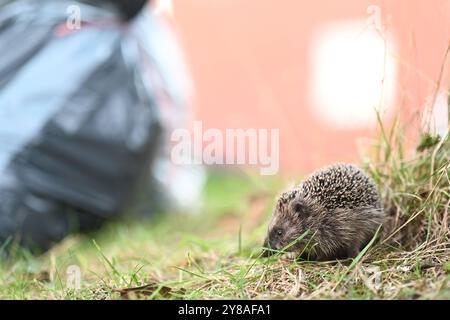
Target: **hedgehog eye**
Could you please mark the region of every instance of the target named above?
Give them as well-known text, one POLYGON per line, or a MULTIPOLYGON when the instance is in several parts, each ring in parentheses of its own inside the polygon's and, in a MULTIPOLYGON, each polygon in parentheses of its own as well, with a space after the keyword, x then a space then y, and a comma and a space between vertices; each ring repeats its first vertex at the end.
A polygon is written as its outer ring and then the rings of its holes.
POLYGON ((270 237, 274 239, 280 239, 283 234, 283 230, 280 228, 275 228, 277 229, 273 229, 270 234, 270 237))

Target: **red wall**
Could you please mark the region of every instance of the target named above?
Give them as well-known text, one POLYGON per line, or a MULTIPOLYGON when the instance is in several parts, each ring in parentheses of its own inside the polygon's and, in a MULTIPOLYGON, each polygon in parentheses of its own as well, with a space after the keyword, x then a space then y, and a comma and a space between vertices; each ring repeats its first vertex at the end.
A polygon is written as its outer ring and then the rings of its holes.
MULTIPOLYGON (((281 148, 281 165, 285 170, 302 171, 334 161, 350 161, 358 159, 357 138, 373 135, 371 130, 341 129, 325 124, 311 114, 311 103, 307 98, 312 74, 309 73, 311 36, 316 28, 330 21, 369 18, 366 10, 369 5, 380 6, 383 22, 389 14, 388 32, 396 38, 399 74, 397 109, 410 114, 422 109, 427 98, 432 93, 442 65, 445 52, 450 43, 450 0, 339 0, 321 0, 311 1, 289 0, 174 0, 174 21, 179 29, 193 75, 196 88, 196 118, 203 121, 205 127, 224 128, 280 128, 281 148)), ((447 68, 443 83, 448 84, 447 68)))

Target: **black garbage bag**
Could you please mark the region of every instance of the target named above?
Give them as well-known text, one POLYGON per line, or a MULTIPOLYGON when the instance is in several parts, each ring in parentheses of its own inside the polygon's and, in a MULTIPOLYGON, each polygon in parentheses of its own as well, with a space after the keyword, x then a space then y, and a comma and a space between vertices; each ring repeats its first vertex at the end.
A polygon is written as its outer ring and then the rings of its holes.
POLYGON ((127 1, 121 0, 82 0, 82 2, 99 6, 106 8, 111 7, 115 8, 120 14, 124 19, 128 20, 132 19, 143 9, 146 4, 151 1, 145 0, 125 0, 127 1))
POLYGON ((134 190, 133 186, 148 170, 160 143, 161 128, 157 115, 154 98, 146 94, 136 75, 137 71, 127 66, 120 48, 114 48, 110 57, 97 67, 50 120, 45 125, 38 134, 13 159, 12 167, 15 174, 30 191, 46 195, 72 205, 106 216, 123 209, 134 190))
MULTIPOLYGON (((169 40, 166 48, 171 54, 157 53, 154 40, 164 32, 150 14, 138 16, 132 25, 124 25, 118 16, 113 12, 81 3, 75 3, 81 7, 83 27, 76 31, 67 26, 67 9, 74 1, 45 1, 22 0, 0 7, 0 48, 2 55, 0 62, 0 243, 15 238, 21 245, 32 249, 45 250, 62 239, 72 230, 83 231, 95 228, 107 219, 118 215, 129 207, 137 191, 142 185, 152 183, 150 187, 156 193, 149 196, 149 201, 161 201, 166 191, 158 182, 161 178, 155 167, 165 159, 168 163, 166 142, 169 131, 186 117, 187 111, 180 83, 183 77, 171 74, 170 69, 179 63, 169 40)), ((165 49, 163 40, 159 45, 165 49)))

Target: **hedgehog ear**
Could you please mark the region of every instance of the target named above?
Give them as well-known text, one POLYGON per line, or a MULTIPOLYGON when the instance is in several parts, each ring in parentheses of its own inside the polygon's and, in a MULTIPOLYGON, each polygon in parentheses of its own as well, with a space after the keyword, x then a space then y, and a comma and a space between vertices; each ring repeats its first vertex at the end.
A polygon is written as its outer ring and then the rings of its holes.
POLYGON ((299 200, 296 200, 291 203, 291 210, 297 214, 300 215, 307 215, 308 213, 308 209, 306 205, 306 204, 299 200))

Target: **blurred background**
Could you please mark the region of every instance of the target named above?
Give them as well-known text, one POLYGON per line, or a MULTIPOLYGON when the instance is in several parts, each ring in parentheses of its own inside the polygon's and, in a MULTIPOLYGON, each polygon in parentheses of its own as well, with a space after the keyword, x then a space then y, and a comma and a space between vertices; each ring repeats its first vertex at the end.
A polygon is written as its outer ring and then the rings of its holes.
POLYGON ((260 298, 293 296, 303 298, 374 298, 431 299, 449 296, 448 283, 448 200, 448 141, 425 134, 424 152, 413 154, 415 161, 403 161, 403 148, 391 149, 386 142, 380 149, 386 159, 370 162, 370 171, 397 227, 391 242, 370 260, 358 255, 358 272, 349 272, 339 264, 302 265, 297 275, 284 260, 280 268, 257 263, 275 199, 282 189, 316 169, 333 162, 365 162, 376 144, 383 144, 377 115, 386 129, 396 122, 403 127, 394 132, 414 150, 421 130, 444 136, 449 133, 450 39, 450 0, 5 0, 0 2, 0 298, 101 299, 123 297, 140 289, 150 299, 164 295, 185 299, 260 298), (279 172, 270 177, 258 175, 260 166, 208 167, 173 161, 173 132, 193 130, 196 121, 222 135, 226 129, 279 129, 279 172), (388 274, 381 287, 368 285, 366 279, 376 279, 373 264, 388 274), (84 279, 74 286, 75 272, 84 279), (37 260, 30 256, 52 250, 37 260))
POLYGON ((340 161, 359 161, 361 152, 376 132, 375 108, 380 109, 386 127, 398 112, 413 132, 417 132, 422 120, 417 114, 434 106, 432 130, 445 133, 448 126, 447 104, 449 76, 448 61, 445 66, 445 57, 450 41, 450 0, 370 0, 318 0, 313 2, 293 0, 180 0, 159 2, 171 9, 163 12, 167 19, 175 26, 183 45, 194 80, 195 92, 195 119, 203 121, 205 128, 280 128, 280 159, 282 172, 305 172, 331 162, 340 161), (437 83, 441 77, 439 91, 436 96, 437 83))
MULTIPOLYGON (((362 162, 379 141, 380 123, 387 129, 398 118, 407 142, 414 146, 421 130, 446 136, 449 125, 449 90, 450 0, 344 0, 340 1, 318 0, 314 2, 293 0, 127 0, 0 0, 0 206, 0 243, 14 238, 24 245, 47 249, 77 228, 81 231, 94 230, 108 219, 133 211, 142 216, 151 216, 154 212, 199 211, 211 188, 206 182, 211 175, 233 176, 230 171, 210 172, 192 162, 180 163, 174 159, 174 133, 191 131, 200 120, 204 131, 214 129, 222 138, 227 129, 276 129, 279 133, 279 171, 272 172, 276 178, 298 181, 306 173, 333 162, 362 162)), ((195 152, 211 143, 204 137, 195 137, 186 144, 195 152)), ((242 154, 226 149, 228 144, 223 141, 220 145, 226 158, 240 159, 242 154)), ((229 193, 217 188, 217 194, 236 203, 229 193)), ((261 140, 259 140, 259 161, 263 168, 261 140)), ((247 163, 250 159, 250 143, 247 144, 247 163)))

